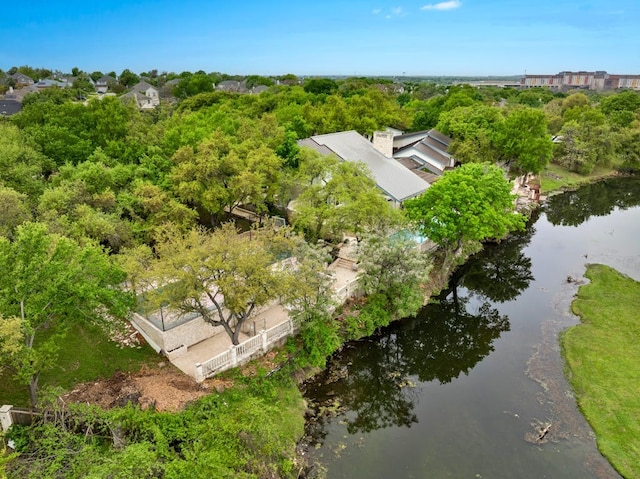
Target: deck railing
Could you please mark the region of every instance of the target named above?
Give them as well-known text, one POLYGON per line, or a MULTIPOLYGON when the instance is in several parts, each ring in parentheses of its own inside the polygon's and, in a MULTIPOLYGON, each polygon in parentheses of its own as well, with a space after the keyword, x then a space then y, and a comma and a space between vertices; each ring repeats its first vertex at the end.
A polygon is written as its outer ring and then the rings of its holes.
POLYGON ((247 361, 257 352, 266 352, 280 339, 294 333, 294 328, 293 321, 289 320, 267 330, 264 330, 255 336, 237 345, 231 346, 230 349, 202 363, 195 364, 195 375, 196 381, 201 382, 217 373, 237 366, 247 361))

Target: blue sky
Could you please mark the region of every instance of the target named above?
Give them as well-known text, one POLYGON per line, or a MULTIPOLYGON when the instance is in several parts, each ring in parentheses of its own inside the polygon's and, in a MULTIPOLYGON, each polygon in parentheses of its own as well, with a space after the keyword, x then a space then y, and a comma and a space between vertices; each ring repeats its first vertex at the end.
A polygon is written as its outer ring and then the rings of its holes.
POLYGON ((302 0, 224 1, 134 1, 110 0, 106 2, 79 1, 51 2, 37 1, 12 3, 3 7, 3 26, 0 30, 0 68, 25 65, 70 71, 74 65, 85 71, 121 72, 126 67, 137 73, 154 69, 161 71, 216 71, 233 74, 364 75, 515 75, 526 73, 556 73, 562 70, 605 70, 611 73, 640 74, 640 0, 528 0, 493 0, 399 1, 331 0, 310 2, 302 0))

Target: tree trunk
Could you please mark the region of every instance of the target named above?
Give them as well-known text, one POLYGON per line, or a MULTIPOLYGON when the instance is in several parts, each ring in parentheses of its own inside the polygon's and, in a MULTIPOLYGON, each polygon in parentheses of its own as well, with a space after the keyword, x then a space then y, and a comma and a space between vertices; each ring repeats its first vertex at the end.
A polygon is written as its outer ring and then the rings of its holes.
POLYGON ((238 345, 239 343, 240 326, 241 325, 237 324, 235 330, 231 336, 232 344, 234 345, 238 345))
POLYGON ((32 408, 35 409, 37 406, 38 399, 37 397, 38 385, 39 373, 33 375, 30 377, 29 388, 30 400, 32 408))

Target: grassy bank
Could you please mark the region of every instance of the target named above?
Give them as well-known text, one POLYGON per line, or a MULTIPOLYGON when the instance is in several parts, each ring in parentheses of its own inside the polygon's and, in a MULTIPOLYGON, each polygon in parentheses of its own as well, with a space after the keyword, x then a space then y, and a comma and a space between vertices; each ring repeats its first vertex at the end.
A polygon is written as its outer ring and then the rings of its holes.
MULTIPOLYGON (((106 337, 103 331, 96 327, 88 324, 75 324, 68 333, 61 341, 59 353, 53 368, 42 373, 39 383, 41 389, 53 386, 68 389, 81 382, 109 377, 117 371, 131 371, 138 370, 144 364, 155 364, 161 359, 148 345, 140 348, 120 348, 117 344, 106 337)), ((28 387, 14 380, 10 372, 6 371, 0 375, 0 403, 16 406, 29 406, 28 387)))
POLYGON ((559 165, 550 163, 540 175, 541 183, 541 194, 545 195, 551 192, 577 188, 582 185, 588 184, 603 178, 617 174, 617 165, 606 167, 598 166, 589 174, 585 175, 570 171, 559 165))
POLYGON ((588 265, 586 275, 592 282, 579 288, 578 294, 572 305, 573 311, 581 317, 582 323, 565 332, 561 340, 570 380, 576 394, 579 406, 596 433, 598 446, 601 452, 624 477, 640 477, 640 375, 640 319, 637 314, 640 309, 640 283, 621 274, 609 267, 601 265, 588 265))

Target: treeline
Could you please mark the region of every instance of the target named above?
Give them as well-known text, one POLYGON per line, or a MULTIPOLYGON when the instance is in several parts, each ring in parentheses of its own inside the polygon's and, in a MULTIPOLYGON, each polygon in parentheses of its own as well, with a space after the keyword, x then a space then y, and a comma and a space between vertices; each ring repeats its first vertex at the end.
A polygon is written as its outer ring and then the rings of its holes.
MULTIPOLYGON (((140 111, 112 96, 79 103, 63 88, 26 95, 21 113, 0 120, 0 263, 5 274, 0 279, 0 351, 3 366, 13 368, 12 375, 30 387, 32 404, 36 405, 39 373, 55 363, 56 339, 75 321, 93 320, 103 311, 119 317, 136 305, 132 293, 143 284, 162 284, 181 274, 179 287, 163 289, 154 300, 208 314, 199 298, 218 286, 228 312, 210 315, 211 324, 222 325, 235 342, 238 328, 258 306, 284 297, 293 307, 302 332, 288 350, 296 365, 321 365, 344 339, 365 336, 397 317, 412 316, 422 304, 431 260, 418 253, 405 231, 421 232, 437 243, 450 263, 466 243, 499 237, 524 225, 524 219, 513 211, 510 185, 498 164, 514 173, 540 172, 551 160, 583 173, 601 164, 636 169, 640 167, 640 97, 634 91, 607 95, 457 86, 444 87, 433 83, 397 83, 369 78, 311 78, 300 82, 291 76, 269 86, 262 77, 244 79, 270 88, 258 95, 213 91, 213 74, 199 72, 182 75, 173 88, 181 88, 178 103, 165 102, 152 111, 140 111), (462 164, 400 210, 393 209, 376 188, 374 179, 361 163, 342 162, 299 147, 296 140, 316 134, 355 130, 366 136, 387 126, 410 132, 435 127, 454 138, 450 151, 462 164), (369 299, 336 322, 325 269, 325 252, 317 242, 331 246, 343 241, 345 232, 358 238, 363 271, 360 282, 369 299), (271 235, 244 241, 227 222, 239 205, 253 209, 259 215, 286 215, 292 227, 271 235), (301 259, 297 271, 273 271, 270 265, 288 255, 301 259), (120 287, 126 277, 131 287, 126 292, 120 287)), ((176 430, 165 430, 156 416, 138 427, 136 414, 118 419, 130 445, 121 451, 102 456, 93 477, 114 466, 116 456, 131 465, 119 478, 144 465, 139 477, 175 477, 211 462, 214 448, 192 438, 203 433, 179 422, 192 416, 210 421, 205 402, 175 421, 176 430)), ((26 433, 23 449, 29 453, 31 477, 59 477, 90 472, 73 459, 89 443, 91 455, 111 441, 86 432, 93 420, 57 436, 50 427, 26 433), (51 436, 67 440, 63 461, 44 475, 51 450, 40 447, 51 436)), ((237 460, 237 451, 246 446, 264 454, 262 439, 242 435, 236 428, 211 440, 220 441, 215 452, 232 451, 220 465, 220 478, 240 471, 253 478, 265 464, 256 464, 250 453, 237 460)), ((273 450, 281 474, 294 475, 292 463, 273 450)), ((121 84, 133 85, 141 76, 124 72, 117 77, 121 84)), ((212 399, 217 410, 226 408, 223 399, 212 399)), ((146 72, 152 81, 161 82, 158 72, 146 72)))

